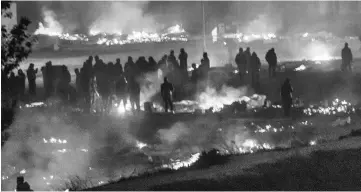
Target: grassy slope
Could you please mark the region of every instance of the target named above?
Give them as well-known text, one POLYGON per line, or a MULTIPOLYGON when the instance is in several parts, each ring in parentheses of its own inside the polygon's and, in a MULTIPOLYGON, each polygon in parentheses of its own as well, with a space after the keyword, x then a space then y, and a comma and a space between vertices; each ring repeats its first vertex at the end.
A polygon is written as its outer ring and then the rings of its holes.
POLYGON ((358 162, 361 157, 361 137, 356 137, 348 139, 315 146, 283 151, 275 151, 236 156, 232 157, 230 161, 226 164, 213 166, 208 169, 183 171, 173 173, 156 175, 137 179, 127 180, 90 189, 93 190, 166 190, 361 190, 361 164, 358 162))

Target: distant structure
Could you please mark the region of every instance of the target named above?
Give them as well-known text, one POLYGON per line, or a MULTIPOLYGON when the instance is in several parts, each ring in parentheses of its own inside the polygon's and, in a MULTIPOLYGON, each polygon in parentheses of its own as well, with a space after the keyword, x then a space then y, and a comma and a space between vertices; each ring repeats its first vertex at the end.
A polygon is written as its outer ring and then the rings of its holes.
POLYGON ((7 18, 2 15, 1 21, 1 25, 5 25, 6 29, 8 30, 13 28, 13 26, 17 24, 17 6, 15 2, 12 2, 9 10, 7 11, 12 13, 12 18, 7 18))

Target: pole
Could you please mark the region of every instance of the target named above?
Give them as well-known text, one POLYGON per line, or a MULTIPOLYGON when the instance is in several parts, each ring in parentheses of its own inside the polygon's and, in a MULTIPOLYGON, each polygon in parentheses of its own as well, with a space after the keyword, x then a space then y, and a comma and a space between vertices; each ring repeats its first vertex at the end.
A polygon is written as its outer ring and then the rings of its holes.
POLYGON ((204 4, 203 0, 202 1, 202 6, 203 20, 203 52, 205 52, 206 48, 206 40, 205 25, 205 17, 204 4))

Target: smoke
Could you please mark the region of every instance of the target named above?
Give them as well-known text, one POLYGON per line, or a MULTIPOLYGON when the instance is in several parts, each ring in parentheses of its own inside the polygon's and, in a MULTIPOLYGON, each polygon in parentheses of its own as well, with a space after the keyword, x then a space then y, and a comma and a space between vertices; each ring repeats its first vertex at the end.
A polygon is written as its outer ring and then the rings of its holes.
POLYGON ((143 10, 148 3, 149 2, 93 2, 93 6, 97 8, 94 14, 98 14, 95 21, 90 25, 90 34, 94 35, 99 33, 118 34, 129 34, 135 31, 156 32, 156 23, 153 17, 148 15, 144 14, 143 10))
POLYGON ((129 130, 129 121, 109 118, 96 118, 90 121, 88 116, 79 115, 66 110, 61 112, 55 109, 49 108, 42 110, 37 110, 32 108, 19 111, 12 125, 9 129, 10 138, 7 140, 2 148, 2 176, 12 176, 8 180, 2 181, 2 190, 12 190, 16 185, 16 180, 14 177, 19 176, 20 170, 25 170, 24 176, 34 190, 45 190, 63 188, 68 179, 73 176, 78 176, 81 178, 90 178, 92 182, 99 182, 99 179, 107 181, 121 175, 126 177, 125 166, 131 169, 138 164, 133 162, 138 158, 144 167, 147 161, 147 157, 137 155, 133 158, 130 154, 128 157, 133 159, 133 161, 124 161, 117 159, 117 161, 113 158, 121 151, 128 151, 135 148, 137 141, 129 130))
POLYGON ((274 14, 271 15, 266 13, 262 13, 264 14, 260 14, 254 19, 249 22, 244 26, 242 31, 246 34, 268 34, 270 33, 275 34, 283 27, 281 17, 280 15, 274 14))
POLYGON ((49 10, 45 7, 42 8, 42 9, 44 21, 44 25, 42 22, 39 22, 39 28, 34 32, 36 35, 39 34, 44 34, 55 35, 62 34, 63 32, 63 27, 57 20, 56 14, 53 11, 49 10))
POLYGON ((156 70, 158 71, 146 73, 143 77, 144 78, 140 78, 139 80, 141 87, 141 92, 140 97, 141 103, 147 102, 148 101, 152 101, 154 96, 158 93, 160 92, 160 87, 163 82, 163 77, 167 74, 163 74, 161 69, 156 70))

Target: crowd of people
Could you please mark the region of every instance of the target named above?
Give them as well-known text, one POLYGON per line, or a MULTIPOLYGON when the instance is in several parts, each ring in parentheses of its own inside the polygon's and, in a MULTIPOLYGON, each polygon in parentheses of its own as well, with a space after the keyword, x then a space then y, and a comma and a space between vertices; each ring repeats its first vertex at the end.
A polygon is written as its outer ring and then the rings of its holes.
MULTIPOLYGON (((107 110, 115 97, 116 102, 121 103, 126 106, 129 99, 133 110, 140 110, 140 95, 141 89, 140 80, 145 74, 158 72, 160 69, 164 77, 164 82, 161 86, 161 95, 163 99, 165 111, 169 109, 173 112, 173 101, 174 95, 182 96, 182 86, 188 82, 196 84, 200 81, 207 79, 210 68, 210 61, 206 52, 203 55, 199 67, 194 63, 191 64, 192 69, 191 76, 188 75, 188 54, 182 47, 177 59, 173 50, 170 51, 169 55, 164 55, 157 63, 153 57, 149 57, 148 61, 143 55, 134 62, 132 57, 128 57, 127 62, 123 65, 118 57, 115 62, 106 63, 97 56, 89 56, 80 69, 75 68, 75 87, 70 85, 71 80, 71 76, 67 66, 53 66, 51 61, 47 62, 41 69, 43 77, 44 93, 45 99, 55 94, 64 101, 83 103, 86 110, 90 110, 92 102, 96 96, 100 96, 105 110, 107 110)), ((260 89, 260 78, 261 62, 256 52, 251 53, 250 47, 244 51, 241 47, 234 60, 237 66, 240 80, 243 85, 248 84, 252 86, 256 92, 260 89)), ((10 92, 13 98, 19 99, 23 99, 25 94, 25 85, 27 76, 29 88, 28 91, 29 96, 36 96, 36 79, 38 71, 32 62, 25 73, 19 68, 17 76, 12 71, 9 77, 5 79, 6 83, 11 83, 10 92)), ((277 56, 273 47, 266 53, 265 58, 269 67, 269 78, 276 78, 277 60, 277 56)), ((283 85, 281 90, 282 100, 287 109, 292 101, 292 87, 288 78, 283 85)), ((341 69, 351 71, 352 53, 346 42, 342 52, 342 62, 341 69)), ((285 115, 289 111, 285 108, 285 115)))

